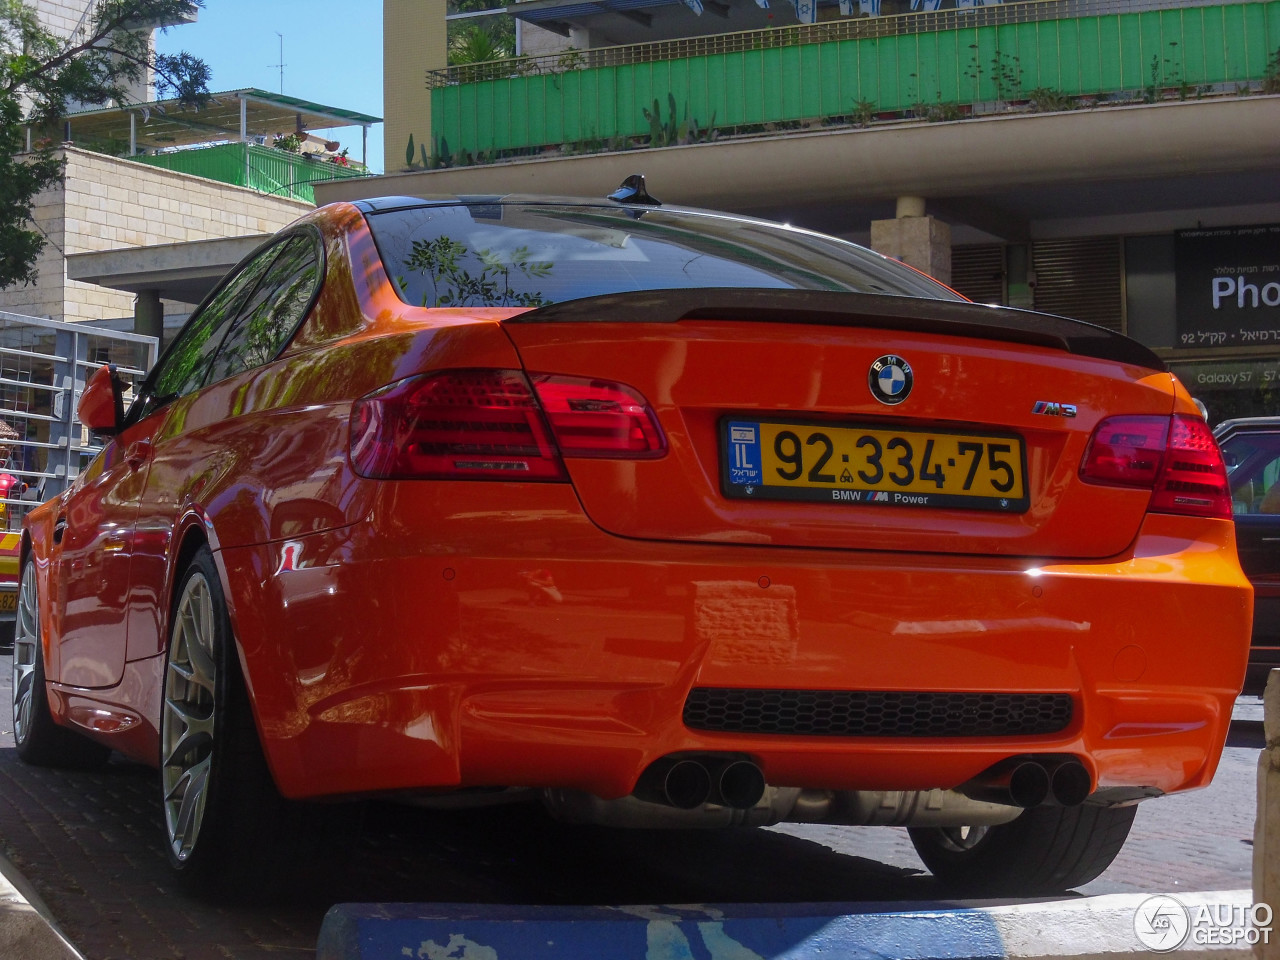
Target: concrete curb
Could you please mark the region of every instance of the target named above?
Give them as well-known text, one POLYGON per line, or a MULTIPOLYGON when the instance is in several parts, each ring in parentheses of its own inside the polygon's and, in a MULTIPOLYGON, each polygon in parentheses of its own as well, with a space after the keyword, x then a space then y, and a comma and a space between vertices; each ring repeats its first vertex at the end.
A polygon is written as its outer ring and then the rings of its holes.
MULTIPOLYGON (((938 903, 907 911, 890 911, 885 904, 802 904, 564 907, 427 904, 345 904, 332 907, 322 923, 316 960, 357 960, 460 957, 470 960, 686 960, 696 957, 717 960, 873 960, 956 960, 960 958, 1113 958, 1149 954, 1135 932, 1135 917, 1152 896, 1124 894, 1063 901, 957 908, 938 903)), ((1178 894, 1175 903, 1186 912, 1185 943, 1167 954, 1174 958, 1243 958, 1249 949, 1248 911, 1253 902, 1250 890, 1178 894)))
POLYGON ((53 921, 51 912, 14 866, 0 854, 0 957, 28 960, 86 960, 67 939, 53 921))

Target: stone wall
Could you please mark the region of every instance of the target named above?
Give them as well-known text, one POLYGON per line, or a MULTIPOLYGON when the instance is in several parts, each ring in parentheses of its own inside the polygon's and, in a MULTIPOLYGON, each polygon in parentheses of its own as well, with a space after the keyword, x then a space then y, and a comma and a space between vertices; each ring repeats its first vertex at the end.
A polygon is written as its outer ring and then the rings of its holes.
POLYGON ((67 321, 133 317, 133 295, 66 279, 64 256, 85 252, 272 233, 313 208, 307 203, 258 194, 252 190, 73 148, 65 148, 67 164, 64 186, 42 193, 32 210, 35 222, 49 240, 37 265, 39 273, 37 285, 0 291, 0 310, 67 321))

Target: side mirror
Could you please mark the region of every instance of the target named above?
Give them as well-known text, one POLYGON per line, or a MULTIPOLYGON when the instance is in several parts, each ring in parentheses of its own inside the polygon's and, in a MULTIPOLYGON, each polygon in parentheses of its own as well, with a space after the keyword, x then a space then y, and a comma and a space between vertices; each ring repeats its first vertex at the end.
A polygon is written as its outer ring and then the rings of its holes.
POLYGON ((82 392, 77 411, 79 422, 92 431, 106 435, 114 435, 120 431, 124 419, 123 402, 123 386, 116 373, 115 365, 109 364, 101 367, 90 377, 82 392))

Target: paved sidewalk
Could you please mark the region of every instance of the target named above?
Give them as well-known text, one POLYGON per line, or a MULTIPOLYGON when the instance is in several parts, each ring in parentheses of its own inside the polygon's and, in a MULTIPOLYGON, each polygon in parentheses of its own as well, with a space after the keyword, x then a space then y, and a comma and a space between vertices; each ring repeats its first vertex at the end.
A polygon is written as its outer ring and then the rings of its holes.
POLYGON ((48 909, 9 861, 0 854, 0 957, 16 960, 85 960, 70 943, 56 926, 48 909))

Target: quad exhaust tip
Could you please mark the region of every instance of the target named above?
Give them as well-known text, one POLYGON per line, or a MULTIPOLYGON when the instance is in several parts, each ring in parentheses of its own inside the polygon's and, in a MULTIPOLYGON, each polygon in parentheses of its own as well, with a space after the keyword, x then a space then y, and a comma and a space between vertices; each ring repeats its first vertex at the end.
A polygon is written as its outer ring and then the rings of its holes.
POLYGON ((762 798, 766 788, 765 777, 760 767, 751 760, 739 758, 711 757, 664 757, 650 765, 642 775, 634 792, 636 798, 690 811, 708 803, 739 809, 752 809, 762 798))
POLYGON ((718 797, 713 801, 737 809, 748 809, 754 807, 764 795, 766 784, 763 772, 757 764, 748 760, 736 760, 728 763, 720 771, 716 783, 718 797))
POLYGON ((1051 788, 1051 778, 1045 767, 1038 762, 1028 761, 1018 764, 1009 775, 1007 788, 1009 796, 1015 805, 1025 808, 1035 807, 1045 803, 1049 796, 1051 788))
POLYGON ((970 783, 959 788, 960 792, 973 799, 1010 804, 1024 808, 1030 808, 1048 804, 1070 807, 1081 805, 1092 791, 1092 779, 1085 765, 1074 757, 1015 758, 996 765, 970 783))
POLYGON ((1069 759, 1059 764, 1053 771, 1051 778, 1051 792, 1057 803, 1067 807, 1078 806, 1088 797, 1092 789, 1092 782, 1088 771, 1079 760, 1069 759))
MULTIPOLYGON (((639 779, 633 795, 639 799, 683 810, 691 810, 710 804, 743 810, 755 807, 764 796, 767 786, 763 771, 754 761, 740 756, 674 756, 662 757, 650 765, 639 779)), ((1070 807, 1078 806, 1086 800, 1093 788, 1091 776, 1082 762, 1074 757, 1016 757, 996 765, 958 790, 972 799, 1011 805, 1027 809, 1049 804, 1070 807)))

